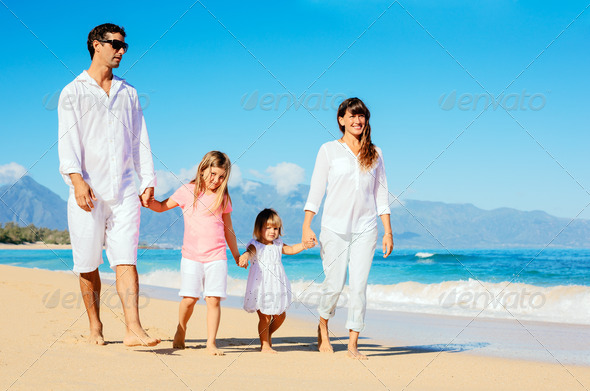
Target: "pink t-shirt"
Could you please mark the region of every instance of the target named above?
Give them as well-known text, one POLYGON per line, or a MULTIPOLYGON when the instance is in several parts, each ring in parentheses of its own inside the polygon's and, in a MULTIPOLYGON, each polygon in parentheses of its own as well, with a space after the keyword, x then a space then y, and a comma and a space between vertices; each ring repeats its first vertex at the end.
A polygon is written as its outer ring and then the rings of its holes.
POLYGON ((174 201, 179 204, 183 211, 184 221, 184 234, 182 250, 182 256, 188 259, 204 263, 219 260, 227 260, 226 251, 226 244, 222 214, 232 212, 231 202, 228 200, 226 208, 222 211, 223 204, 216 210, 212 210, 218 194, 202 194, 194 205, 194 184, 186 184, 179 188, 170 198, 174 201))

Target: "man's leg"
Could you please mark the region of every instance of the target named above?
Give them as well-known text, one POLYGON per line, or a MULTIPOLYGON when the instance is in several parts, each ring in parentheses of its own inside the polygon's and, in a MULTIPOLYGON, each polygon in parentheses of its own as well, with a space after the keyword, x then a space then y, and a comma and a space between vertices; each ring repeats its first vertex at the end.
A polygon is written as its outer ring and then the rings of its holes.
POLYGON ((97 269, 92 272, 86 273, 80 273, 79 281, 82 295, 90 325, 89 343, 100 345, 105 345, 102 328, 103 326, 100 320, 100 302, 101 282, 98 270, 97 269))
POLYGON ((68 199, 68 225, 70 233, 74 266, 73 271, 79 274, 80 289, 89 320, 90 332, 88 340, 91 344, 104 345, 103 326, 100 320, 100 304, 101 282, 98 268, 102 261, 102 248, 105 226, 104 222, 103 205, 101 201, 95 200, 93 212, 86 212, 77 205, 73 190, 68 199))
POLYGON ((126 346, 155 346, 162 340, 150 337, 141 326, 138 307, 139 294, 138 275, 135 265, 116 265, 116 283, 117 291, 121 300, 122 305, 125 317, 126 329, 126 334, 123 341, 126 346))

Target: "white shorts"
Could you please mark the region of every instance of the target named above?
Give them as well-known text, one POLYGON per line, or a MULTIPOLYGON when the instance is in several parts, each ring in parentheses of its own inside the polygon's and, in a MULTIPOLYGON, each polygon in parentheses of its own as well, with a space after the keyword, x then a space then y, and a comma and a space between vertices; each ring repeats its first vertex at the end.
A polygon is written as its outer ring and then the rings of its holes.
POLYGON ((203 263, 182 257, 181 262, 181 288, 178 296, 198 298, 203 297, 215 297, 226 298, 227 280, 227 260, 220 260, 203 263))
POLYGON ((74 263, 74 273, 86 273, 94 271, 103 263, 102 250, 104 245, 110 266, 114 271, 117 265, 136 265, 139 234, 140 214, 141 204, 137 195, 129 196, 120 201, 105 202, 101 200, 93 201, 94 207, 91 212, 86 212, 77 205, 74 194, 72 189, 68 201, 68 220, 74 263))

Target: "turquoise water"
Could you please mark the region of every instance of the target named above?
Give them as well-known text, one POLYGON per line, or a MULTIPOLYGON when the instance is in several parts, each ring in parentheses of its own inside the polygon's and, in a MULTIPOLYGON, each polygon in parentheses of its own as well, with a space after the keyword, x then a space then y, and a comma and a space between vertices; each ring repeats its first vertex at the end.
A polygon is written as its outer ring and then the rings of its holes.
MULTIPOLYGON (((397 250, 385 260, 380 253, 375 255, 368 284, 391 285, 409 281, 425 284, 440 283, 446 281, 477 280, 489 282, 511 281, 545 287, 564 285, 575 285, 590 286, 590 249, 564 249, 524 250, 451 250, 451 253, 439 250, 435 251, 397 250)), ((71 250, 1 250, 0 255, 0 264, 52 270, 71 270, 73 266, 71 250)), ((290 280, 323 281, 322 264, 317 248, 297 255, 283 257, 283 263, 290 280)), ((165 270, 178 271, 181 255, 179 250, 138 250, 138 273, 143 274, 165 270)), ((246 280, 248 271, 237 267, 231 260, 229 266, 229 277, 246 280)), ((103 253, 104 264, 99 269, 104 272, 112 272, 103 253)))
MULTIPOLYGON (((385 260, 378 252, 373 260, 367 292, 368 309, 372 309, 456 316, 477 316, 508 319, 516 316, 520 319, 590 325, 590 256, 590 249, 547 249, 543 251, 531 249, 512 250, 468 250, 438 251, 397 250, 385 260)), ((297 301, 307 306, 315 306, 321 296, 321 283, 324 278, 318 248, 295 255, 282 257, 286 272, 292 284, 292 292, 297 301)), ((180 250, 138 250, 138 270, 142 284, 178 289, 180 282, 179 266, 181 255, 180 250)), ((0 264, 63 271, 72 270, 73 262, 70 250, 1 250, 0 264)), ((248 271, 237 267, 230 259, 228 271, 228 295, 243 297, 248 271)), ((103 277, 114 279, 114 274, 106 261, 99 269, 103 277)), ((347 306, 347 292, 346 287, 338 302, 340 306, 347 306)))

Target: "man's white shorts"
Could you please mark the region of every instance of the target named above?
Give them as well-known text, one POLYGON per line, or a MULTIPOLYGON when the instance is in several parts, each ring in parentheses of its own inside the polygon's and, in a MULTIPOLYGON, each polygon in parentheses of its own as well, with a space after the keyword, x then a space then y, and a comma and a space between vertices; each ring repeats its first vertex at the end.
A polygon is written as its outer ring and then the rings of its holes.
POLYGON ((198 298, 203 297, 215 297, 226 298, 227 280, 227 260, 220 260, 203 263, 182 257, 181 262, 181 288, 178 296, 198 298))
POLYGON ((79 273, 86 273, 94 271, 103 263, 102 250, 104 245, 111 269, 115 270, 117 265, 136 265, 139 234, 140 214, 141 204, 137 195, 129 196, 119 201, 108 202, 100 200, 93 201, 94 207, 91 212, 86 212, 77 205, 73 191, 71 191, 68 201, 68 222, 72 247, 74 266, 73 271, 79 273))

